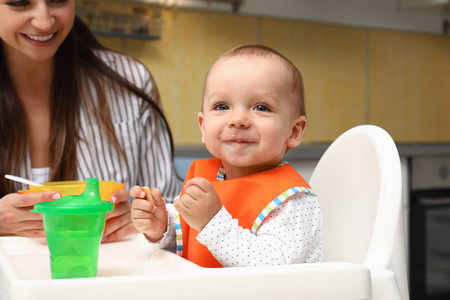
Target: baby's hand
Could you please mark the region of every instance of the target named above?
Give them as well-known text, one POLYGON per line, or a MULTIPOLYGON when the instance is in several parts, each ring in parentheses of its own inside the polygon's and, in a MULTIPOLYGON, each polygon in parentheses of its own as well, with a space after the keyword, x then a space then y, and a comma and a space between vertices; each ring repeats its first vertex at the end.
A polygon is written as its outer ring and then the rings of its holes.
POLYGON ((222 204, 218 195, 211 184, 206 178, 197 177, 189 180, 184 187, 185 191, 184 195, 174 201, 174 205, 177 210, 183 217, 186 222, 193 228, 200 232, 218 212, 221 208, 222 204))
POLYGON ((133 224, 137 230, 144 233, 149 241, 156 242, 160 240, 167 229, 167 214, 164 200, 162 198, 159 189, 156 188, 152 190, 153 201, 147 200, 145 191, 138 186, 135 186, 130 189, 130 195, 134 198, 132 204, 131 213, 131 217, 133 224))

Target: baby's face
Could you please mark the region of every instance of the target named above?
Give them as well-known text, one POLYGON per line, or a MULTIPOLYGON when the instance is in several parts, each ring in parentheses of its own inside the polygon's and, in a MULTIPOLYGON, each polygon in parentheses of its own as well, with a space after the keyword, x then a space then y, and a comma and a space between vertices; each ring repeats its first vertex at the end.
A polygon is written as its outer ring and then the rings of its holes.
POLYGON ((227 168, 245 168, 250 174, 270 169, 277 165, 283 157, 287 147, 296 147, 300 142, 306 120, 307 119, 299 114, 294 101, 295 97, 292 91, 290 75, 287 69, 277 58, 265 57, 266 58, 245 56, 223 59, 214 65, 209 74, 205 87, 203 102, 203 110, 199 115, 199 123, 202 133, 202 140, 212 155, 221 159, 228 175, 227 168), (300 140, 297 138, 300 130, 300 140))

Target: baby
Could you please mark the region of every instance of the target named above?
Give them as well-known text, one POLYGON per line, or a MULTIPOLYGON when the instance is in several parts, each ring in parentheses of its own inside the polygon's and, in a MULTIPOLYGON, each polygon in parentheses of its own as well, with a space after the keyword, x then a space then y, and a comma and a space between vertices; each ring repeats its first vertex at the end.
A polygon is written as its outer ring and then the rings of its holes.
POLYGON ((206 75, 203 94, 202 110, 198 115, 198 121, 202 136, 202 141, 214 158, 193 162, 186 176, 181 194, 172 204, 165 204, 157 187, 151 191, 156 204, 145 200, 145 192, 137 185, 130 190, 133 200, 131 213, 133 224, 150 242, 157 243, 164 248, 176 250, 178 254, 203 267, 221 267, 271 265, 318 262, 322 256, 322 216, 317 198, 305 180, 284 159, 286 152, 300 144, 307 123, 304 99, 304 88, 301 74, 289 60, 271 48, 259 45, 245 45, 231 50, 224 54, 215 62, 206 75))

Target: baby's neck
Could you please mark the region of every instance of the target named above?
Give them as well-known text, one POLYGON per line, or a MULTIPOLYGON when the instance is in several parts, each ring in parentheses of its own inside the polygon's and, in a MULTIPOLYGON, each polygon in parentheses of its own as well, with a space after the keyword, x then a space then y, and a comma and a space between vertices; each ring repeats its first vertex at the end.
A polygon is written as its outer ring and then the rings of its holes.
POLYGON ((251 175, 257 173, 269 170, 275 168, 278 164, 278 163, 274 165, 267 165, 259 166, 261 165, 255 166, 238 167, 236 166, 227 165, 224 163, 223 165, 225 173, 225 177, 224 178, 225 180, 229 180, 243 177, 251 175))

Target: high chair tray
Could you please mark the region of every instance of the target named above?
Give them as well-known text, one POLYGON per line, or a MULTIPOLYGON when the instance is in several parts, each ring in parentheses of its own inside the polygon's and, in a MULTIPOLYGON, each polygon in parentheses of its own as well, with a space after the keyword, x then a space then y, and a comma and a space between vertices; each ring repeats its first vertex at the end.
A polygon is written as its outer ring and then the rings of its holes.
POLYGON ((359 265, 346 263, 325 263, 281 266, 211 269, 202 268, 168 251, 159 249, 145 242, 141 235, 132 235, 120 241, 101 245, 99 253, 98 273, 96 278, 62 279, 51 279, 48 247, 44 238, 0 237, 0 300, 34 300, 109 299, 131 299, 135 300, 148 299, 208 299, 366 299, 371 297, 370 273, 367 268, 359 265))

